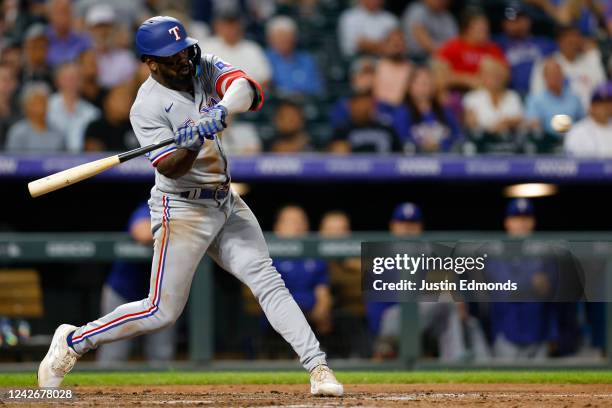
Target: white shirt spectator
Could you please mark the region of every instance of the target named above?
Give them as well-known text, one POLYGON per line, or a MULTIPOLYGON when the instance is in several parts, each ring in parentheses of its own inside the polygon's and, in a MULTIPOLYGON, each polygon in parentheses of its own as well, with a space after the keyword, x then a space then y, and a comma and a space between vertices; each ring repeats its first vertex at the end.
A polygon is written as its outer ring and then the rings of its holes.
POLYGON ((100 116, 100 111, 94 106, 81 98, 77 103, 73 112, 68 112, 65 107, 61 93, 55 93, 49 97, 47 118, 50 128, 58 131, 66 135, 66 146, 69 151, 74 152, 80 152, 83 150, 84 138, 84 133, 89 123, 100 116))
POLYGON ((601 158, 605 157, 609 158, 612 157, 612 121, 605 125, 596 122, 589 116, 575 124, 565 138, 564 144, 564 148, 567 153, 572 155, 584 157, 597 157, 601 158))
POLYGON ((519 96, 515 91, 507 90, 502 98, 495 106, 489 92, 483 89, 477 89, 466 94, 463 100, 463 104, 465 108, 470 110, 475 114, 479 127, 486 130, 492 130, 501 120, 523 116, 523 107, 519 96))
POLYGON ((226 62, 241 68, 244 72, 256 81, 263 83, 268 82, 271 77, 271 70, 268 61, 262 48, 255 42, 248 40, 242 40, 232 47, 218 37, 213 37, 201 45, 202 53, 216 55, 226 62))
POLYGON ((342 53, 346 56, 352 56, 358 53, 358 42, 363 38, 373 41, 381 41, 390 31, 398 26, 398 19, 392 14, 383 10, 372 12, 361 6, 356 6, 343 12, 339 19, 338 32, 342 53))
MULTIPOLYGON (((571 88, 579 97, 585 110, 588 110, 590 103, 590 99, 594 89, 605 81, 606 77, 599 49, 594 48, 583 53, 572 62, 568 60, 559 52, 554 54, 562 69, 565 76, 568 80, 571 88)), ((539 62, 533 69, 531 79, 531 94, 535 95, 544 90, 545 86, 543 75, 543 63, 539 62)))

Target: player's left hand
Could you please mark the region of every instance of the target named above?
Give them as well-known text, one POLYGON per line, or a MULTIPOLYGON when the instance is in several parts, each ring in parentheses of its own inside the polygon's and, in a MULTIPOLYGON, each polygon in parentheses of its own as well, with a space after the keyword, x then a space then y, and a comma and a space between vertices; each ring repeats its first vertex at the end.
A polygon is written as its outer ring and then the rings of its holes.
POLYGON ((227 108, 218 104, 213 107, 204 114, 201 117, 199 121, 196 125, 198 129, 198 133, 208 139, 213 139, 216 133, 224 130, 227 126, 226 119, 228 115, 227 108))

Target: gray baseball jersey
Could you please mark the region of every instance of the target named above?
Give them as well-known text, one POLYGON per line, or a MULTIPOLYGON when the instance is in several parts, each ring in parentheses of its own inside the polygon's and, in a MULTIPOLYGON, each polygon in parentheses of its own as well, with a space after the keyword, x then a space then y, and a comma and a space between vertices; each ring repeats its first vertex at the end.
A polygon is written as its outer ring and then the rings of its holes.
MULTIPOLYGON (((201 73, 194 81, 194 97, 188 93, 169 89, 150 77, 141 86, 130 112, 130 119, 136 135, 141 145, 148 145, 172 137, 174 132, 185 126, 194 126, 202 113, 220 101, 228 85, 234 79, 245 74, 213 55, 205 55, 201 60, 201 73)), ((206 140, 191 170, 180 179, 170 179, 156 171, 156 187, 162 192, 175 193, 194 188, 199 188, 228 182, 230 177, 227 158, 219 139, 216 137, 212 140, 206 140)), ((147 156, 154 166, 177 149, 177 145, 172 145, 152 151, 147 156)))
MULTIPOLYGON (((194 272, 203 255, 207 253, 222 267, 248 286, 260 303, 273 328, 281 334, 297 353, 303 366, 309 371, 320 364, 325 364, 326 357, 302 312, 287 289, 280 275, 272 264, 263 234, 253 213, 238 195, 231 193, 222 199, 189 199, 179 194, 185 190, 210 187, 229 181, 229 167, 219 139, 207 140, 192 168, 187 174, 177 179, 166 178, 156 170, 156 181, 149 201, 154 240, 154 250, 149 296, 143 300, 122 305, 107 315, 78 328, 72 335, 71 342, 74 349, 81 354, 103 344, 158 330, 174 323, 182 311, 187 301, 194 272)), ((140 144, 145 145, 170 137, 182 126, 195 124, 202 112, 220 101, 233 79, 245 77, 258 89, 253 108, 258 109, 263 98, 260 87, 243 72, 213 56, 205 56, 202 60, 201 75, 194 80, 195 90, 194 97, 167 88, 150 78, 142 85, 131 111, 131 120, 140 144)), ((149 157, 154 166, 174 151, 176 146, 156 150, 149 157)))

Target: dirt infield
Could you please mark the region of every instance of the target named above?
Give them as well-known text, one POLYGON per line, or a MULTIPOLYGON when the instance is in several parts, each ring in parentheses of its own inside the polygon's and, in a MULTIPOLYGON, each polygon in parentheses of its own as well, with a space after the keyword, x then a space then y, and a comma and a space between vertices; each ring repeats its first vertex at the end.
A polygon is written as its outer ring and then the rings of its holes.
MULTIPOLYGON (((593 385, 555 384, 370 384, 349 385, 345 387, 346 395, 342 398, 317 398, 309 396, 307 385, 271 385, 139 386, 108 387, 77 386, 72 389, 76 395, 70 405, 105 407, 152 407, 162 405, 186 407, 216 406, 253 407, 271 407, 284 406, 297 408, 349 406, 372 407, 395 407, 400 406, 423 407, 553 407, 557 408, 570 407, 612 407, 612 384, 593 385)), ((24 407, 24 403, 5 400, 0 402, 1 407, 24 407)), ((41 401, 31 405, 38 407, 58 407, 58 402, 41 401)))

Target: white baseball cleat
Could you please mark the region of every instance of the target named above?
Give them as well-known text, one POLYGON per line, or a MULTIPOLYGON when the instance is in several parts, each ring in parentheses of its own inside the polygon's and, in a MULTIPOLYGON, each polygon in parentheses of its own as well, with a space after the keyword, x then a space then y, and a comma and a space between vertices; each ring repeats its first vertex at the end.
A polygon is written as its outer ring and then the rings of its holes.
POLYGON ((56 329, 48 352, 40 364, 37 375, 38 381, 38 386, 42 388, 58 388, 61 384, 66 374, 72 369, 80 355, 67 345, 67 337, 69 333, 77 329, 77 327, 66 324, 62 324, 56 329))
POLYGON ((332 396, 339 397, 343 395, 343 386, 337 380, 332 370, 326 365, 319 365, 313 369, 310 374, 311 392, 312 395, 321 396, 332 396))

